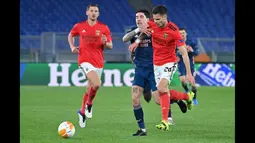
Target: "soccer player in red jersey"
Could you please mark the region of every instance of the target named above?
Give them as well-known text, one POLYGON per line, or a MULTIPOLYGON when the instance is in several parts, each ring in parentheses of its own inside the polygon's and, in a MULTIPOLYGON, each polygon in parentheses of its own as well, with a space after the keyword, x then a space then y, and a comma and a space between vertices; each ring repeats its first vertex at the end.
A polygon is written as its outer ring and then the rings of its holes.
POLYGON ((86 126, 86 118, 92 118, 92 107, 93 101, 99 88, 101 84, 101 76, 104 65, 104 56, 103 54, 104 48, 112 49, 112 42, 111 33, 107 25, 102 23, 97 20, 99 15, 99 8, 97 4, 92 4, 87 7, 86 14, 88 18, 84 21, 75 24, 71 30, 68 36, 68 41, 72 52, 78 55, 78 65, 83 71, 85 75, 88 80, 87 90, 83 97, 82 103, 81 107, 78 112, 79 120, 79 124, 82 129, 86 126), (79 47, 74 46, 74 37, 79 35, 79 47))
MULTIPOLYGON (((160 103, 162 115, 162 120, 160 124, 156 125, 156 128, 162 130, 169 130, 169 126, 167 122, 168 120, 168 113, 170 106, 170 93, 168 87, 177 68, 176 46, 182 55, 184 62, 186 70, 186 78, 190 83, 194 83, 194 79, 191 73, 190 68, 190 64, 187 52, 185 48, 186 45, 179 31, 178 27, 167 19, 167 8, 161 5, 155 7, 152 12, 153 14, 153 19, 148 22, 148 29, 141 29, 141 32, 147 34, 145 35, 151 34, 152 38, 153 53, 153 57, 154 71, 157 87, 160 97, 160 103)), ((134 51, 138 46, 140 42, 140 38, 133 43, 133 44, 129 46, 130 51, 134 51)), ((195 94, 189 94, 189 99, 185 101, 187 101, 187 106, 190 110, 192 106, 192 100, 195 94)), ((138 36, 142 38, 142 35, 138 36)))

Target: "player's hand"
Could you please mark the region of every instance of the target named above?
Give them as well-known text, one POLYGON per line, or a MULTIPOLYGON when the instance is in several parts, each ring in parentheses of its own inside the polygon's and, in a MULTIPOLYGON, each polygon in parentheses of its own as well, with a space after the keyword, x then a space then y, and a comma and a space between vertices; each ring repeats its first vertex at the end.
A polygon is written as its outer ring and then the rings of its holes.
POLYGON ((140 31, 141 32, 147 35, 148 36, 152 35, 151 34, 151 32, 149 28, 148 30, 148 25, 147 21, 144 20, 140 22, 142 23, 142 24, 138 26, 138 27, 140 31))
POLYGON ((133 43, 129 46, 129 52, 134 52, 138 46, 138 43, 135 42, 133 43))
POLYGON ((191 73, 189 74, 187 74, 186 77, 187 81, 192 85, 196 84, 195 83, 194 77, 193 77, 191 73))
POLYGON ((107 40, 107 38, 103 33, 101 39, 103 44, 106 44, 107 40))
POLYGON ((72 53, 76 53, 74 54, 79 53, 79 47, 75 47, 75 46, 71 48, 72 53))
POLYGON ((192 47, 188 45, 187 45, 186 49, 187 47, 187 52, 193 52, 194 51, 192 47))

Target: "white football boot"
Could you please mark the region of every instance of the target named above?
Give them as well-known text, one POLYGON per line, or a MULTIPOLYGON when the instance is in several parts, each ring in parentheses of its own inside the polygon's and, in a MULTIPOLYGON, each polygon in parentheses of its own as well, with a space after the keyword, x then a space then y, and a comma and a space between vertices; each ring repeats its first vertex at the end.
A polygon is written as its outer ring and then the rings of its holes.
POLYGON ((81 128, 85 128, 86 124, 86 119, 85 115, 80 112, 80 109, 77 114, 78 114, 79 120, 79 124, 81 128))
POLYGON ((91 106, 91 111, 89 112, 86 104, 85 114, 87 118, 91 119, 92 117, 92 108, 91 106))

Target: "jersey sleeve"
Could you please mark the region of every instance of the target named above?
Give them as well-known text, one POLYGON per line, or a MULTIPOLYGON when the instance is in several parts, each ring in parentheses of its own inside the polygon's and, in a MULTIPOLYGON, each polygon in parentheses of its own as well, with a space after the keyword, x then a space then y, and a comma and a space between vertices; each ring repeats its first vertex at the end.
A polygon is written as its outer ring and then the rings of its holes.
POLYGON ((74 25, 70 32, 70 34, 74 37, 79 35, 79 24, 78 23, 74 25))
POLYGON ((108 26, 106 26, 105 31, 105 33, 104 33, 107 38, 107 42, 111 42, 112 40, 110 29, 109 30, 108 26))
POLYGON ((183 46, 185 46, 186 45, 184 40, 182 38, 181 33, 180 35, 179 31, 176 31, 174 35, 173 36, 174 40, 177 40, 177 45, 178 47, 183 46))

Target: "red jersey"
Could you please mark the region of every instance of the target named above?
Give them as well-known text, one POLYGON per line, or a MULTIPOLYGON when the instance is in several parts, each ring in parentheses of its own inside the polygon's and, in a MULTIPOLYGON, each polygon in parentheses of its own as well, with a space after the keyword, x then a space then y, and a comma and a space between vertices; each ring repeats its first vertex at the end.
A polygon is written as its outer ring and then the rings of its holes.
POLYGON ((98 21, 96 23, 93 27, 89 25, 87 19, 86 21, 80 22, 75 24, 70 33, 73 37, 76 36, 80 36, 79 41, 79 48, 78 63, 79 65, 84 62, 87 62, 93 65, 94 67, 99 68, 103 68, 104 64, 104 56, 103 54, 104 46, 101 40, 102 34, 104 34, 107 38, 107 42, 109 42, 112 40, 110 31, 107 25, 104 24, 98 21))
POLYGON ((179 32, 179 28, 173 23, 169 21, 168 20, 168 24, 163 28, 158 27, 154 22, 153 20, 150 20, 148 23, 151 30, 152 36, 153 57, 153 61, 154 65, 156 65, 160 66, 170 62, 175 62, 177 61, 176 52, 176 47, 185 45, 184 39, 183 41, 180 33, 179 32))

